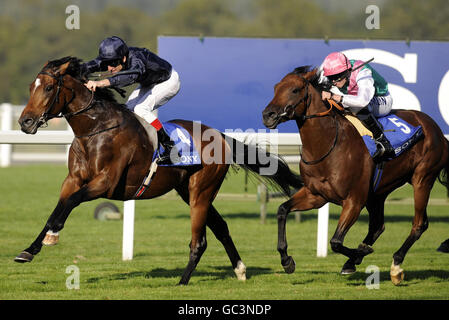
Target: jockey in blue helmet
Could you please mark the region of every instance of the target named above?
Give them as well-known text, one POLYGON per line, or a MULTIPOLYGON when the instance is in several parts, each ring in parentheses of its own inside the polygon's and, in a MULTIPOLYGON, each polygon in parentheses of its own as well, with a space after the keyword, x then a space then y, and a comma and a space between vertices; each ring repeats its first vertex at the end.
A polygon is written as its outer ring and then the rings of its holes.
POLYGON ((95 91, 96 87, 106 87, 110 86, 123 87, 138 83, 140 84, 130 95, 126 104, 128 108, 151 124, 157 131, 158 139, 164 148, 164 152, 161 157, 159 163, 169 162, 171 150, 174 144, 164 129, 161 123, 158 119, 154 111, 167 102, 177 94, 180 88, 180 82, 178 74, 167 61, 161 58, 146 48, 128 47, 122 39, 116 36, 105 38, 100 44, 98 57, 84 64, 85 72, 90 73, 101 71, 108 71, 113 75, 109 78, 97 81, 89 81, 85 84, 89 89, 95 91), (119 71, 128 71, 122 73, 119 71))

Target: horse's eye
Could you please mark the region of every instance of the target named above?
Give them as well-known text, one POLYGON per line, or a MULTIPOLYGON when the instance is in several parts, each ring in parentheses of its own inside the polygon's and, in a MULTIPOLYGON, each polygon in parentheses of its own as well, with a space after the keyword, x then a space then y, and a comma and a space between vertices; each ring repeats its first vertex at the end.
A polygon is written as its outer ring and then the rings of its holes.
POLYGON ((49 85, 44 89, 48 92, 49 92, 53 90, 53 85, 49 85))
POLYGON ((296 88, 291 91, 293 92, 291 93, 296 94, 300 92, 300 89, 298 88, 296 88))

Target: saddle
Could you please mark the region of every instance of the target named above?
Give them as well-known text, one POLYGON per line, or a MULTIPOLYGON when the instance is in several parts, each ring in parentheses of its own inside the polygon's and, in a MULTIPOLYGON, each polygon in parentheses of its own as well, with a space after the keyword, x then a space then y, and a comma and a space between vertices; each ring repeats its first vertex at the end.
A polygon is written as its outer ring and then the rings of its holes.
POLYGON ((141 197, 143 193, 147 190, 151 183, 158 166, 166 166, 170 167, 175 166, 188 166, 201 164, 201 158, 193 142, 191 135, 182 127, 176 124, 168 122, 163 122, 164 129, 171 138, 180 154, 178 161, 174 163, 157 163, 160 156, 164 152, 163 146, 158 143, 157 132, 155 128, 142 118, 135 114, 136 117, 145 129, 154 150, 150 167, 149 172, 143 180, 142 184, 134 195, 134 199, 141 197))
MULTIPOLYGON (((384 136, 389 140, 395 151, 395 158, 413 146, 421 137, 423 133, 421 125, 416 127, 410 124, 395 114, 391 114, 377 119, 383 127, 384 136)), ((359 133, 364 141, 367 148, 371 156, 376 152, 376 145, 373 139, 373 134, 363 125, 359 119, 352 115, 345 115, 346 118, 352 123, 359 133)))
MULTIPOLYGON (((377 119, 382 126, 385 137, 389 140, 395 152, 393 159, 412 147, 423 135, 422 127, 420 126, 415 127, 394 114, 392 114, 378 118, 377 119)), ((373 135, 362 123, 359 119, 351 114, 345 114, 345 116, 355 127, 361 136, 371 156, 375 154, 377 147, 373 135)), ((372 179, 372 190, 376 191, 381 179, 385 162, 383 161, 380 163, 376 164, 372 179)))

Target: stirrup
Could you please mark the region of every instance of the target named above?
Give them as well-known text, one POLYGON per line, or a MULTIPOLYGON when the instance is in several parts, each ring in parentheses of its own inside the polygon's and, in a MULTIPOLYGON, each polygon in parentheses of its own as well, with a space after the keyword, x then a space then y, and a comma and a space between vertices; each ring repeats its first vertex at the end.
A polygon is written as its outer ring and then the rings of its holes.
POLYGON ((386 151, 386 149, 384 145, 380 142, 376 140, 375 139, 375 144, 377 149, 376 153, 378 153, 378 156, 383 156, 386 151), (380 150, 379 148, 380 146, 380 150))
POLYGON ((387 148, 381 143, 377 141, 376 142, 376 151, 373 155, 372 157, 374 162, 376 162, 376 163, 388 160, 390 158, 394 158, 395 154, 395 152, 393 148, 391 146, 391 148, 387 153, 387 148))
POLYGON ((162 146, 164 147, 164 151, 163 153, 158 155, 157 164, 173 164, 181 161, 181 159, 179 156, 179 152, 176 152, 176 156, 173 157, 173 160, 171 156, 172 150, 172 148, 176 148, 174 145, 172 146, 169 147, 171 148, 167 148, 167 146, 162 146))

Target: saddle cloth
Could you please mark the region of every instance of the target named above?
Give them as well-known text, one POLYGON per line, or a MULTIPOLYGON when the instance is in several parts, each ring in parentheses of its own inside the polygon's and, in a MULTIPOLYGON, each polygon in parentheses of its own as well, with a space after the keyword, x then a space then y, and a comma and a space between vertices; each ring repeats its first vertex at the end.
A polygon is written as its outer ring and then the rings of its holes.
MULTIPOLYGON (((386 116, 378 118, 377 119, 383 127, 383 130, 386 137, 390 142, 395 151, 395 158, 413 146, 423 134, 421 126, 414 127, 399 117, 395 114, 390 114, 386 116)), ((373 139, 372 133, 354 116, 350 115, 346 115, 346 118, 356 127, 363 139, 367 148, 369 150, 371 157, 376 151, 376 145, 373 139)))
MULTIPOLYGON (((170 137, 180 154, 179 161, 175 163, 165 164, 159 164, 159 166, 188 166, 201 164, 201 159, 199 154, 193 142, 193 140, 190 134, 187 130, 180 126, 174 123, 168 122, 163 122, 162 124, 165 130, 170 137)), ((153 153, 153 162, 158 156, 158 154, 162 154, 164 150, 163 146, 161 144, 158 149, 153 153)))

